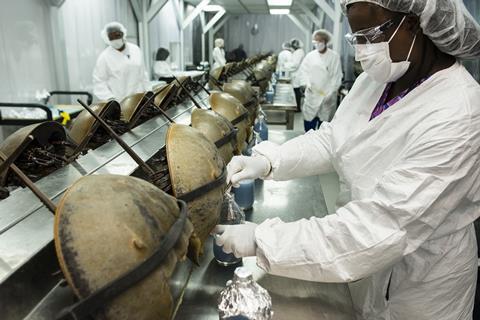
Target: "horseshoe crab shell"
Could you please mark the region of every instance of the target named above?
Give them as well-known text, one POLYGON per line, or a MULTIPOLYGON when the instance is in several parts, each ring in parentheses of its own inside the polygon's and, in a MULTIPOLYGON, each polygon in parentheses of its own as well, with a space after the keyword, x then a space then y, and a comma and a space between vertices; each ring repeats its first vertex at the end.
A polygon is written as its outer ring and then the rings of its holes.
MULTIPOLYGON (((89 139, 88 136, 94 125, 95 119, 87 110, 83 110, 73 121, 69 131, 69 135, 76 144, 86 143, 85 139, 89 139)), ((91 109, 98 114, 104 119, 119 120, 121 115, 121 108, 119 103, 115 100, 111 100, 106 102, 100 102, 96 104, 91 106, 91 109)))
POLYGON ((210 105, 213 110, 229 120, 230 122, 234 121, 245 114, 247 114, 247 117, 243 119, 238 123, 231 123, 238 129, 237 136, 237 147, 236 154, 240 154, 246 147, 247 143, 249 140, 252 133, 250 123, 249 125, 248 111, 240 102, 240 101, 231 95, 227 93, 214 92, 209 96, 210 105))
MULTIPOLYGON (((66 133, 64 128, 60 123, 53 121, 47 121, 45 122, 29 125, 18 130, 6 138, 0 145, 0 150, 5 156, 9 157, 22 143, 30 134, 35 138, 29 145, 36 144, 41 147, 49 145, 53 141, 66 141, 66 133)), ((0 172, 0 186, 5 185, 9 171, 8 169, 3 172, 0 172)))
MULTIPOLYGON (((177 124, 172 124, 167 131, 166 142, 166 152, 170 177, 172 185, 173 195, 178 198, 185 194, 214 181, 224 173, 225 167, 223 160, 214 144, 207 139, 200 131, 189 126, 177 124)), ((194 235, 190 240, 189 256, 193 261, 198 262, 198 257, 203 253, 203 246, 211 231, 216 225, 219 219, 225 185, 225 181, 222 186, 213 189, 191 201, 188 202, 189 217, 194 227, 194 235)))
MULTIPOLYGON (((234 130, 234 128, 230 121, 221 115, 211 110, 193 109, 191 117, 191 123, 192 127, 200 131, 213 143, 215 143, 229 134, 234 130)), ((235 139, 217 148, 226 165, 229 163, 234 154, 235 144, 235 139)))
MULTIPOLYGON (((85 298, 109 283, 130 271, 152 255, 158 248, 164 237, 179 215, 179 207, 175 199, 148 182, 133 177, 113 175, 95 175, 81 178, 69 188, 60 201, 55 215, 54 238, 57 255, 64 275, 68 283, 79 298, 85 298)), ((172 298, 167 281, 172 274, 178 261, 184 259, 193 227, 188 220, 178 240, 163 262, 145 278, 111 300, 95 315, 96 319, 120 320, 133 319, 151 320, 162 319, 170 319, 173 306, 172 298)))
POLYGON ((136 93, 126 97, 120 102, 121 110, 121 120, 122 120, 128 123, 130 122, 136 113, 141 112, 143 107, 145 107, 145 103, 153 94, 152 92, 149 91, 141 93, 136 93))
POLYGON ((167 84, 159 86, 153 90, 154 94, 161 90, 165 87, 168 87, 165 89, 154 98, 154 104, 158 107, 164 110, 168 109, 168 107, 172 101, 174 97, 175 93, 175 87, 173 83, 169 83, 171 84, 167 84))
MULTIPOLYGON (((211 76, 219 82, 222 82, 222 79, 224 75, 224 68, 223 66, 212 70, 210 74, 211 74, 211 76)), ((214 88, 216 87, 212 80, 209 80, 209 86, 210 88, 214 88)))
POLYGON ((249 112, 250 118, 250 124, 253 125, 257 114, 257 110, 258 104, 255 98, 255 93, 249 83, 245 81, 241 80, 235 80, 230 83, 225 83, 223 86, 224 92, 229 93, 240 101, 249 112))

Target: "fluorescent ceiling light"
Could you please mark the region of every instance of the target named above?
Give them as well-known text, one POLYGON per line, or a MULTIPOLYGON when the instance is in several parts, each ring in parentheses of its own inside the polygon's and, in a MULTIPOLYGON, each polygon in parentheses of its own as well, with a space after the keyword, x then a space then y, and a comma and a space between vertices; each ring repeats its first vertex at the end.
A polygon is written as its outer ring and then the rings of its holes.
POLYGON ((292 0, 267 0, 269 6, 291 6, 292 2, 292 0))
POLYGON ((222 6, 218 5, 208 5, 203 8, 203 11, 208 12, 215 12, 220 11, 224 9, 222 6))
POLYGON ((269 10, 270 14, 275 15, 283 15, 288 14, 290 13, 290 9, 271 9, 269 10))

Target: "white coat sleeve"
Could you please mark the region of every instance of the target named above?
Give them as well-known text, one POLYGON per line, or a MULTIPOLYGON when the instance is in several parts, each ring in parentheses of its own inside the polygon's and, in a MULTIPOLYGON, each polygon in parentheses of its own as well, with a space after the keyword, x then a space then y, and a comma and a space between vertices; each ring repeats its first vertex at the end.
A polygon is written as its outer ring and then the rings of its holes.
POLYGON ((286 180, 302 177, 316 175, 335 171, 332 165, 331 137, 332 127, 333 123, 323 123, 319 129, 315 131, 310 131, 303 135, 296 138, 292 139, 281 145, 277 145, 269 141, 265 141, 254 147, 253 153, 265 156, 270 162, 272 168, 270 173, 265 179, 286 180))
POLYGON ((280 219, 267 220, 256 228, 257 264, 269 273, 289 277, 322 282, 350 282, 363 278, 392 265, 421 246, 446 218, 465 198, 474 183, 478 157, 467 136, 471 129, 462 131, 469 123, 463 123, 454 131, 450 120, 443 123, 436 124, 409 146, 405 157, 397 161, 380 179, 369 197, 353 201, 338 209, 336 213, 322 218, 314 217, 284 224, 280 219))
POLYGON ((100 100, 105 101, 111 98, 115 97, 108 85, 108 73, 107 64, 102 54, 97 60, 93 73, 93 87, 94 85, 93 91, 94 95, 100 100))

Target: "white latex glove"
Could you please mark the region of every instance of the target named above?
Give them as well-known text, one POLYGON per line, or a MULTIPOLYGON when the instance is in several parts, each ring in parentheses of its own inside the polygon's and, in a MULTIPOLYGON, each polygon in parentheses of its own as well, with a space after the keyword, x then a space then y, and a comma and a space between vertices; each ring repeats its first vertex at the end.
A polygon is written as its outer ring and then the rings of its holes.
POLYGON ((233 253, 235 257, 240 258, 244 257, 255 256, 257 247, 255 239, 255 231, 257 224, 247 221, 243 224, 233 225, 217 225, 213 231, 218 235, 215 239, 217 245, 222 246, 222 250, 226 253, 233 253))
POLYGON ((231 159, 227 166, 227 183, 231 182, 234 187, 238 187, 240 181, 249 179, 253 180, 259 178, 267 176, 271 169, 270 161, 265 157, 261 155, 256 155, 251 157, 245 156, 236 156, 231 159))

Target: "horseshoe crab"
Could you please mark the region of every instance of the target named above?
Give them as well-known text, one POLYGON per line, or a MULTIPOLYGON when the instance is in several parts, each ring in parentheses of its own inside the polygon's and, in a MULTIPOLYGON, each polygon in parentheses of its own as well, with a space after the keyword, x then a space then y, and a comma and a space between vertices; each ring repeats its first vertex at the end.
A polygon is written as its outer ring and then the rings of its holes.
POLYGON ((227 93, 214 92, 210 96, 210 105, 213 110, 227 119, 238 129, 237 134, 237 141, 236 154, 240 154, 246 147, 247 143, 251 138, 252 132, 250 123, 248 110, 242 105, 238 99, 227 93))
POLYGON ((161 85, 155 88, 154 87, 153 93, 157 95, 154 99, 154 103, 155 105, 163 110, 167 110, 173 104, 171 104, 175 96, 175 87, 173 83, 162 85, 161 85))
POLYGON ((225 186, 225 165, 216 147, 199 131, 186 125, 172 124, 167 131, 166 142, 166 153, 173 194, 177 198, 185 200, 188 205, 190 219, 194 227, 194 236, 190 241, 189 256, 193 261, 198 262, 198 258, 203 252, 203 246, 211 231, 216 225, 219 219, 225 186), (186 199, 185 197, 201 187, 209 185, 212 187, 204 189, 203 194, 186 199))
MULTIPOLYGON (((54 121, 48 121, 40 123, 34 124, 22 128, 16 131, 0 144, 0 151, 7 157, 15 153, 17 148, 30 136, 34 138, 13 161, 31 180, 36 181, 63 166, 69 161, 66 155, 66 148, 72 145, 67 142, 66 132, 64 128, 61 124, 54 121)), ((0 186, 20 186, 24 184, 14 175, 10 173, 8 166, 3 172, 0 172, 0 186)))
POLYGON ((133 175, 139 177, 146 178, 159 188, 166 192, 171 191, 175 197, 188 203, 190 213, 189 217, 194 226, 194 233, 191 237, 188 256, 193 261, 198 263, 198 259, 203 251, 203 245, 210 232, 218 222, 225 186, 226 170, 225 165, 216 147, 199 131, 189 126, 172 123, 167 130, 165 145, 165 151, 161 150, 146 163, 88 106, 82 103, 88 112, 94 116, 97 120, 138 164, 140 168, 133 175))
POLYGON ((113 175, 96 175, 81 178, 68 189, 60 201, 56 210, 54 229, 54 242, 61 269, 68 283, 80 301, 63 311, 61 319, 72 317, 76 319, 79 312, 104 320, 116 320, 139 319, 143 320, 170 319, 173 311, 173 300, 168 283, 177 263, 185 258, 189 239, 193 231, 192 224, 181 211, 182 205, 175 199, 148 182, 133 177, 113 175), (134 282, 125 280, 131 275, 142 277, 134 282), (158 255, 163 255, 163 259, 159 259, 158 255))
POLYGON ((226 165, 228 164, 233 156, 236 147, 235 130, 230 121, 221 115, 211 110, 193 109, 191 116, 191 126, 203 133, 205 137, 216 145, 226 165))
POLYGON ((212 70, 210 74, 209 87, 212 88, 213 88, 219 85, 223 82, 225 81, 224 71, 224 67, 219 67, 217 68, 212 70))
MULTIPOLYGON (((92 116, 84 109, 73 121, 69 130, 69 136, 77 145, 77 152, 80 152, 85 149, 94 149, 107 142, 110 138, 103 128, 101 128, 92 116)), ((127 124, 121 120, 121 108, 119 103, 114 100, 110 100, 110 101, 98 103, 90 107, 117 132, 121 134, 127 131, 127 124)))
POLYGON ((159 112, 153 102, 148 100, 155 94, 152 91, 148 91, 141 93, 136 93, 126 97, 120 102, 121 110, 121 120, 128 124, 128 127, 131 128, 159 114, 159 112))
POLYGON ((258 101, 256 97, 256 94, 249 83, 243 80, 234 80, 229 83, 225 83, 223 86, 224 92, 228 93, 238 99, 244 106, 248 110, 250 117, 250 125, 253 125, 258 111, 258 101))

